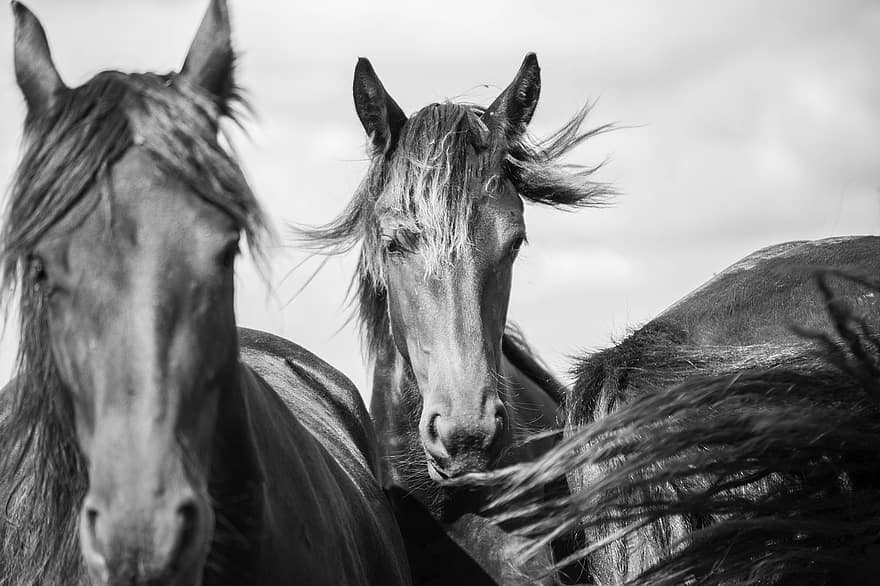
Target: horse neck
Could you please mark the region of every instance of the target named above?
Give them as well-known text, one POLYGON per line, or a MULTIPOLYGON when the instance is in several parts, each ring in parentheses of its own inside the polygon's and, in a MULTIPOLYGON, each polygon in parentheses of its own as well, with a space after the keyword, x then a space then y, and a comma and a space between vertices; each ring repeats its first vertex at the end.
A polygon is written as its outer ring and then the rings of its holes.
POLYGON ((560 404, 557 398, 563 393, 559 388, 554 388, 559 384, 547 372, 543 380, 536 380, 522 370, 515 357, 504 352, 501 363, 501 373, 505 381, 501 391, 504 403, 507 407, 514 433, 514 444, 506 453, 499 464, 509 465, 537 458, 555 445, 560 436, 548 436, 537 440, 521 441, 540 433, 561 428, 563 423, 560 414, 560 404))
POLYGON ((206 565, 206 584, 232 584, 247 581, 257 545, 263 541, 264 525, 264 490, 265 469, 261 461, 253 428, 251 411, 255 382, 248 368, 240 364, 233 379, 237 382, 223 390, 220 397, 209 481, 209 491, 214 504, 215 520, 215 537, 211 547, 210 558, 218 561, 206 565))
MULTIPOLYGON (((289 536, 307 530, 316 534, 326 523, 321 510, 322 496, 315 488, 328 484, 323 476, 316 480, 315 462, 321 457, 317 443, 264 378, 249 365, 240 362, 236 378, 237 384, 226 389, 219 406, 209 490, 215 503, 215 536, 211 556, 218 564, 207 563, 206 570, 217 567, 217 582, 205 580, 210 584, 274 583, 298 566, 305 567, 307 561, 302 556, 308 553, 297 540, 289 536)), ((304 569, 305 575, 313 569, 304 569)))
POLYGON ((423 457, 418 436, 418 418, 421 408, 421 402, 417 392, 417 385, 414 375, 403 357, 398 351, 389 334, 374 347, 373 366, 373 381, 370 411, 376 430, 380 456, 380 473, 383 486, 396 484, 407 487, 418 484, 413 476, 420 461, 423 457))

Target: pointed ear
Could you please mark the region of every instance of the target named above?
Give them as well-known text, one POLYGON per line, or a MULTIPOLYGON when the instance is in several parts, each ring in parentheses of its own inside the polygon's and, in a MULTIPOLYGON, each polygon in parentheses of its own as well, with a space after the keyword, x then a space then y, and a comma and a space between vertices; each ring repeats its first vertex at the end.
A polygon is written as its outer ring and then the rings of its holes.
POLYGON ((15 22, 14 45, 14 64, 17 81, 31 113, 44 112, 50 109, 58 95, 66 88, 53 62, 44 29, 34 14, 20 2, 12 1, 12 8, 15 22))
POLYGON ((370 137, 375 153, 388 154, 396 145, 400 131, 407 119, 401 108, 388 94, 375 72, 369 60, 365 58, 359 58, 354 74, 353 91, 355 106, 358 116, 365 130, 370 137))
POLYGON ((484 121, 490 129, 508 141, 515 139, 522 135, 531 120, 537 105, 540 93, 540 69, 536 55, 528 52, 516 76, 509 86, 505 89, 487 109, 483 117, 484 121))
POLYGON ((234 92, 235 87, 234 76, 234 63, 235 59, 231 41, 231 30, 227 5, 225 0, 211 0, 211 1, 187 55, 179 76, 213 96, 222 105, 234 92))

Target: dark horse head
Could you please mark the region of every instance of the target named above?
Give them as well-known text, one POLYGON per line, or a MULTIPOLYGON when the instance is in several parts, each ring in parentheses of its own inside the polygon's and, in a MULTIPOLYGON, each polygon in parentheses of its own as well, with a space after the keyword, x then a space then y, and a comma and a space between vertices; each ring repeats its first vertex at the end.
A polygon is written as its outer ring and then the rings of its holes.
MULTIPOLYGON (((242 232, 250 238, 262 226, 259 209, 237 165, 218 141, 219 123, 234 102, 233 59, 226 2, 213 0, 179 73, 164 75, 102 72, 80 87, 67 88, 53 64, 43 27, 29 10, 15 1, 15 74, 27 104, 24 151, 8 205, 0 249, 4 286, 18 292, 22 338, 15 392, 19 421, 31 420, 30 442, 57 442, 43 453, 59 453, 37 467, 35 486, 50 487, 49 476, 86 470, 88 483, 66 510, 80 506, 79 531, 82 554, 93 582, 104 584, 198 584, 214 530, 214 519, 206 485, 219 393, 234 381, 239 351, 233 309, 233 266, 242 232)), ((45 495, 34 507, 56 506, 65 519, 69 513, 45 495)))
POLYGON ((501 344, 507 318, 513 264, 526 237, 522 200, 560 206, 593 205, 604 189, 589 180, 590 169, 574 170, 559 164, 559 157, 597 131, 579 133, 586 108, 547 142, 537 145, 525 135, 540 96, 540 72, 535 54, 529 54, 511 83, 488 108, 450 102, 429 105, 408 118, 384 88, 368 60, 360 59, 356 67, 353 91, 356 110, 373 146, 369 173, 346 212, 332 224, 306 234, 323 249, 336 252, 362 245, 356 285, 360 296, 360 315, 373 357, 390 351, 400 354, 407 377, 414 381, 406 399, 418 420, 418 436, 434 480, 490 467, 510 441, 510 418, 502 398, 501 344))

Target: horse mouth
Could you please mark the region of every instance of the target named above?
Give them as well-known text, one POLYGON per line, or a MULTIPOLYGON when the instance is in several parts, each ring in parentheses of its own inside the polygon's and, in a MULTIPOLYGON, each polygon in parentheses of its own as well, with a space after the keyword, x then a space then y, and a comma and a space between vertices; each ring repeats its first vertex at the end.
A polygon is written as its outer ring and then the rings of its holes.
POLYGON ((450 462, 449 466, 442 466, 436 459, 427 454, 427 465, 429 476, 433 481, 442 483, 448 481, 454 480, 460 477, 475 473, 485 472, 491 468, 490 463, 483 458, 474 458, 450 462))
POLYGON ((428 472, 432 480, 439 482, 452 478, 452 476, 445 471, 436 461, 434 458, 429 456, 427 459, 428 472))

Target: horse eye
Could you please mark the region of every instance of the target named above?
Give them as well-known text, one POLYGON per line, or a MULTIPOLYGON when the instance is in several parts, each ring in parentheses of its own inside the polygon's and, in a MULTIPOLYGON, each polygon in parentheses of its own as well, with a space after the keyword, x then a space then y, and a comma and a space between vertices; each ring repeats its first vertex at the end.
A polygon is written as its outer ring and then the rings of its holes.
POLYGON ((419 234, 410 230, 404 229, 398 229, 392 234, 382 234, 381 237, 385 252, 390 255, 399 255, 411 253, 418 249, 419 241, 419 234))
POLYGON ((515 239, 512 243, 509 250, 509 257, 514 258, 519 254, 520 250, 525 242, 525 237, 521 236, 515 239))
POLYGON ((240 252, 239 242, 236 241, 226 246, 221 254, 220 259, 221 265, 225 268, 231 268, 234 264, 236 258, 240 252))
POLYGON ((27 270, 29 277, 35 288, 46 299, 53 302, 59 291, 58 287, 50 281, 46 270, 44 261, 39 256, 31 256, 27 261, 27 270))
POLYGON ((28 272, 31 280, 36 284, 41 285, 46 282, 47 276, 44 263, 42 259, 36 256, 31 256, 28 260, 28 272))
POLYGON ((395 255, 403 252, 403 248, 396 238, 392 235, 388 235, 382 234, 382 240, 385 251, 389 254, 395 255))

